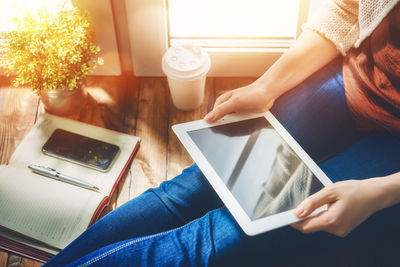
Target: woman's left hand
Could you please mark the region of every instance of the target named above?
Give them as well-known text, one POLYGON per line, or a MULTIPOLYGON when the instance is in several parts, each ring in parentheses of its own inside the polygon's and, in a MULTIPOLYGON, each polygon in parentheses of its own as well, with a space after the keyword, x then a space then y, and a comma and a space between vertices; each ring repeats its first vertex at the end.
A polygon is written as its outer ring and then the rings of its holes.
POLYGON ((314 216, 292 225, 295 228, 305 233, 309 233, 322 230, 336 235, 342 237, 348 234, 366 219, 376 211, 385 207, 384 198, 385 193, 380 184, 381 178, 373 178, 364 180, 351 180, 335 183, 324 188, 320 191, 312 195, 303 201, 294 211, 295 215, 299 218, 304 218, 311 214, 316 209, 326 204, 328 205, 328 209, 314 216))

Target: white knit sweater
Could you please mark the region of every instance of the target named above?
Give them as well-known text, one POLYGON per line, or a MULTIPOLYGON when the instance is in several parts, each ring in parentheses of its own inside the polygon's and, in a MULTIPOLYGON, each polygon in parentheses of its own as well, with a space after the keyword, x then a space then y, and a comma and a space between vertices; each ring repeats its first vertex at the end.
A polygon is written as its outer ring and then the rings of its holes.
POLYGON ((379 24, 382 20, 399 1, 400 0, 331 0, 322 6, 315 16, 314 16, 301 28, 306 29, 310 29, 315 31, 332 41, 343 55, 352 47, 358 47, 364 39, 368 37, 379 24))

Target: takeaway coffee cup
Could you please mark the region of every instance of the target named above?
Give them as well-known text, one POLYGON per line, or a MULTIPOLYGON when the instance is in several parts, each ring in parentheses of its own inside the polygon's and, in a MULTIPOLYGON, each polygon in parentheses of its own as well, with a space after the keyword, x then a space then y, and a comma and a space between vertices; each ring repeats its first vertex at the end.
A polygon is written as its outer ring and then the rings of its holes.
POLYGON ((179 110, 193 110, 200 106, 203 100, 206 76, 210 68, 210 59, 205 50, 198 46, 188 44, 183 45, 178 45, 170 47, 163 56, 162 61, 162 71, 166 74, 170 90, 173 103, 179 110))

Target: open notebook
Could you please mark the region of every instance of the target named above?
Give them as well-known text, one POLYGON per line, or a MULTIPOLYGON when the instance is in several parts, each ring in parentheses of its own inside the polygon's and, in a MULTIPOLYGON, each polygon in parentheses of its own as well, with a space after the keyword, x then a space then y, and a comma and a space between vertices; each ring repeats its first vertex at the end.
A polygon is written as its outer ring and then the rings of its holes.
POLYGON ((8 165, 0 165, 0 248, 39 260, 46 261, 66 246, 77 237, 100 216, 101 211, 106 207, 118 182, 129 165, 139 145, 140 140, 138 137, 109 130, 80 122, 51 115, 45 114, 40 117, 35 125, 18 146, 12 156, 8 165), (56 128, 60 128, 119 146, 121 151, 109 172, 102 172, 45 155, 40 151, 43 145, 56 128), (30 171, 27 166, 31 164, 36 164, 51 167, 64 174, 78 178, 99 188, 99 192, 93 191, 45 177, 30 171))

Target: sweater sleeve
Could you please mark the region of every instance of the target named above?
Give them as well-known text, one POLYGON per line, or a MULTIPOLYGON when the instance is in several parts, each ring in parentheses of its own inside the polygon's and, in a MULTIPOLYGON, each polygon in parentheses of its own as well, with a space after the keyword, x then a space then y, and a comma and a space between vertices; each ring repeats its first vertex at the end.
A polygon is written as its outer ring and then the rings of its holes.
POLYGON ((358 38, 360 30, 359 29, 358 17, 359 1, 357 0, 330 0, 325 3, 318 11, 315 15, 311 17, 307 23, 302 26, 302 29, 310 29, 320 34, 334 43, 343 56, 354 44, 358 38))

